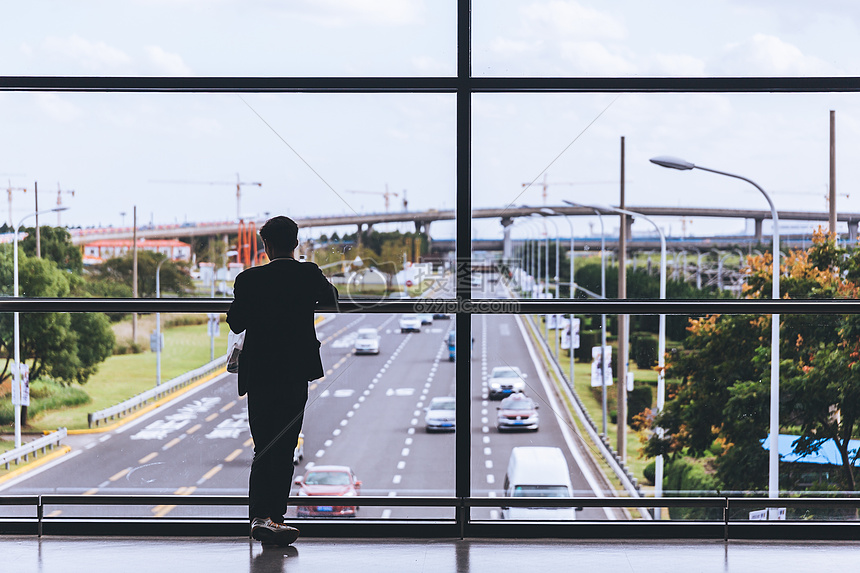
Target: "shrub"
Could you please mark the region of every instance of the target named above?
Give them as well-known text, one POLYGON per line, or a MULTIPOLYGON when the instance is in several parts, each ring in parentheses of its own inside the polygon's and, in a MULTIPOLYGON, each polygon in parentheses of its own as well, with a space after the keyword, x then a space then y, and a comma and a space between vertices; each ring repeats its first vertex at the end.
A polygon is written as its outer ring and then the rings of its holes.
MULTIPOLYGON (((90 396, 79 387, 66 386, 52 380, 39 379, 30 383, 30 405, 27 410, 28 418, 33 418, 44 412, 84 404, 90 402, 90 396)), ((14 409, 10 400, 0 402, 0 425, 9 425, 14 424, 14 409)))
POLYGON ((637 333, 631 337, 631 350, 632 356, 639 368, 646 369, 653 367, 657 364, 658 354, 658 342, 657 338, 649 334, 637 333))
POLYGON ((580 330, 580 347, 575 350, 575 356, 578 361, 582 363, 589 363, 592 359, 592 347, 600 345, 600 335, 598 330, 580 330))
MULTIPOLYGON (((706 466, 712 458, 704 458, 694 459, 686 457, 677 457, 666 463, 663 484, 664 491, 667 497, 696 497, 702 495, 702 492, 714 492, 719 488, 718 479, 706 470, 706 466)), ((686 520, 717 520, 722 518, 722 510, 718 508, 680 508, 669 508, 670 519, 686 520)))
POLYGON ((653 398, 651 385, 634 385, 633 391, 628 391, 627 396, 627 403, 628 407, 627 416, 627 422, 630 426, 633 421, 633 417, 641 413, 647 408, 651 408, 653 398))

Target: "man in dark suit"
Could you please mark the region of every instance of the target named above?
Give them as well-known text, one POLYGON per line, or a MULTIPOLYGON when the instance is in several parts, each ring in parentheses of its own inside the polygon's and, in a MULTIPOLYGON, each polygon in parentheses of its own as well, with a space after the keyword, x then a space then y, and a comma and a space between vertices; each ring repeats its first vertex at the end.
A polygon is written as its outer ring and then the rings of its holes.
POLYGON ((250 429, 255 444, 249 482, 249 516, 251 520, 251 537, 266 543, 289 545, 298 538, 298 530, 283 524, 293 473, 292 457, 302 425, 304 409, 308 395, 308 382, 324 375, 314 324, 314 310, 318 305, 335 306, 338 293, 315 264, 297 261, 293 253, 298 244, 298 226, 293 220, 279 215, 267 221, 259 230, 270 262, 266 265, 247 269, 237 276, 234 283, 234 299, 227 315, 227 321, 234 333, 246 332, 238 372, 239 395, 246 394, 250 429))

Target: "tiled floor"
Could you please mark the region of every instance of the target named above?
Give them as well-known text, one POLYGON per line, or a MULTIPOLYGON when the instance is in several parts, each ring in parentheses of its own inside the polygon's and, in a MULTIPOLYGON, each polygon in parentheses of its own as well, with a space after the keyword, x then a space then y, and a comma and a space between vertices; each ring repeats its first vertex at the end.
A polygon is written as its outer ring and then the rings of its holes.
POLYGON ((542 540, 432 540, 300 539, 295 546, 283 549, 264 549, 257 543, 242 539, 211 538, 120 538, 27 537, 0 537, 0 570, 12 573, 83 573, 155 571, 159 572, 254 573, 468 572, 472 573, 631 572, 656 573, 674 571, 687 573, 706 572, 857 572, 860 562, 860 542, 805 543, 693 541, 673 542, 609 542, 542 540))

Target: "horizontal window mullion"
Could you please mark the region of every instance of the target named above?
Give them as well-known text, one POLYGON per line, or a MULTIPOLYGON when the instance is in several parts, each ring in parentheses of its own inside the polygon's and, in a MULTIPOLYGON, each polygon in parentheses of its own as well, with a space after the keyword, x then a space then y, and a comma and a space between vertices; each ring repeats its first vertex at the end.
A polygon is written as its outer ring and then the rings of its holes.
POLYGON ((377 93, 381 92, 400 93, 424 92, 453 93, 459 88, 467 88, 475 92, 568 92, 572 93, 615 92, 643 93, 752 92, 801 92, 805 93, 860 92, 860 77, 555 77, 280 77, 182 77, 0 76, 0 91, 137 92, 168 92, 213 93, 235 92, 254 93, 377 93))
MULTIPOLYGON (((493 299, 424 299, 392 301, 388 299, 368 299, 341 300, 338 308, 320 307, 318 312, 386 314, 391 313, 441 313, 471 315, 491 314, 548 314, 561 313, 590 314, 652 314, 685 315, 726 314, 860 314, 860 299, 760 300, 747 299, 735 300, 628 300, 545 300, 493 299)), ((140 313, 161 312, 192 313, 227 312, 232 299, 178 298, 174 299, 92 298, 25 298, 1 297, 0 312, 109 312, 140 313)))

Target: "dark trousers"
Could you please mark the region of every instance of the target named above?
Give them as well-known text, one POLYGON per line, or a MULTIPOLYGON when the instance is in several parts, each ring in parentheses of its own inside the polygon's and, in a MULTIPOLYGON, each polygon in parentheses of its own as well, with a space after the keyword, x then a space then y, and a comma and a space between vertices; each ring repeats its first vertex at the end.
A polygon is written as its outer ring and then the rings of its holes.
POLYGON ((254 453, 249 482, 249 518, 268 517, 281 522, 286 512, 293 475, 293 455, 302 426, 304 408, 307 400, 307 381, 272 384, 275 380, 266 380, 271 385, 260 388, 254 387, 248 391, 248 410, 250 430, 254 443, 254 453))

